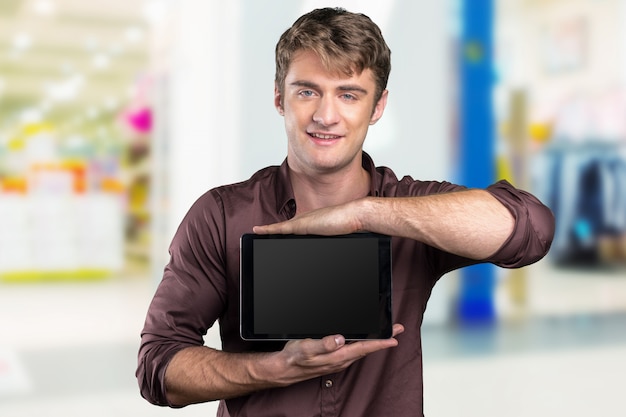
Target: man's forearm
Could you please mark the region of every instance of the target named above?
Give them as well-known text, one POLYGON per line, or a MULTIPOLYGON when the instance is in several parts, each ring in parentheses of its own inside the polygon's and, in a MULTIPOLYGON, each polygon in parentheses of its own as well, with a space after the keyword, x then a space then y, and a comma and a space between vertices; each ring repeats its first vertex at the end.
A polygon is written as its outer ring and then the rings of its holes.
POLYGON ((201 402, 231 398, 244 395, 260 390, 275 387, 282 387, 319 376, 343 371, 354 362, 376 351, 395 347, 397 343, 396 336, 404 331, 402 324, 394 324, 392 338, 377 340, 360 341, 347 344, 341 335, 331 335, 318 340, 306 339, 289 341, 282 351, 267 353, 229 353, 205 347, 190 347, 182 350, 175 354, 166 370, 165 381, 167 399, 171 405, 181 406, 201 402))
POLYGON ((449 252, 474 259, 484 259, 495 253, 511 234, 514 226, 514 218, 506 207, 486 191, 477 189, 418 197, 392 198, 367 198, 358 202, 361 227, 365 230, 415 239, 449 252))
POLYGON ((168 400, 171 404, 179 406, 240 396, 259 390, 279 385, 278 383, 272 384, 268 382, 268 378, 260 378, 261 368, 265 367, 272 369, 268 364, 271 354, 261 353, 251 353, 239 354, 223 352, 206 347, 191 347, 179 351, 172 359, 166 370, 165 379, 166 392, 168 400))

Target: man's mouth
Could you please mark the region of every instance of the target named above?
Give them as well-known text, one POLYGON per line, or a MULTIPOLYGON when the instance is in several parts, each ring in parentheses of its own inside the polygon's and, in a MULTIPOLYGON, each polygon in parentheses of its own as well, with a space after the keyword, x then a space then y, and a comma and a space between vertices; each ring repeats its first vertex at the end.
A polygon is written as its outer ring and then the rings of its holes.
POLYGON ((313 137, 318 139, 329 140, 336 139, 340 138, 340 136, 327 134, 315 133, 309 133, 309 135, 313 137))

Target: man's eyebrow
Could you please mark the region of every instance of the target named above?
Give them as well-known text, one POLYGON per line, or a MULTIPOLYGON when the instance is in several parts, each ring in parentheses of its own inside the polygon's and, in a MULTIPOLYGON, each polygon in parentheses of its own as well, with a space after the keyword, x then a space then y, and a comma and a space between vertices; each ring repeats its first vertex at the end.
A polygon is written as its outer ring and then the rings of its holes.
POLYGON ((358 85, 343 85, 338 87, 338 90, 343 91, 350 91, 362 93, 362 94, 367 95, 368 91, 362 87, 358 85))
MULTIPOLYGON (((348 91, 357 92, 361 93, 365 95, 368 94, 368 91, 362 87, 358 85, 350 84, 345 85, 340 85, 336 90, 343 91, 348 91)), ((297 80, 289 84, 292 86, 297 87, 303 87, 315 89, 319 89, 319 85, 315 83, 309 81, 301 80, 297 80)))
POLYGON ((319 88, 319 86, 313 82, 301 80, 297 80, 289 84, 292 86, 296 87, 300 87, 313 88, 315 89, 319 88))

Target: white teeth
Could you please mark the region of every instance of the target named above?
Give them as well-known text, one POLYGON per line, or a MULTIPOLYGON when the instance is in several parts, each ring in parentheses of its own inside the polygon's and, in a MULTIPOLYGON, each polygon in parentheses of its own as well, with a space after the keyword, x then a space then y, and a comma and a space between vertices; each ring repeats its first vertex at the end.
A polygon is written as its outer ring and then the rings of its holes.
POLYGON ((317 138, 324 139, 334 139, 338 138, 338 136, 330 135, 326 135, 314 133, 311 135, 317 138))

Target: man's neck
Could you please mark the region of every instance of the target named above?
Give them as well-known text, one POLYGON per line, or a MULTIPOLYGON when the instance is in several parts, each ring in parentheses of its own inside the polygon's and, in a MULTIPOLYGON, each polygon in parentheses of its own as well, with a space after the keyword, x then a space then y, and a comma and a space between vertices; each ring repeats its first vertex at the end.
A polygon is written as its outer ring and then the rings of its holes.
POLYGON ((336 173, 312 177, 291 171, 291 179, 297 206, 297 214, 299 214, 321 208, 341 204, 367 196, 370 190, 370 176, 368 172, 362 168, 348 175, 345 173, 336 173))

